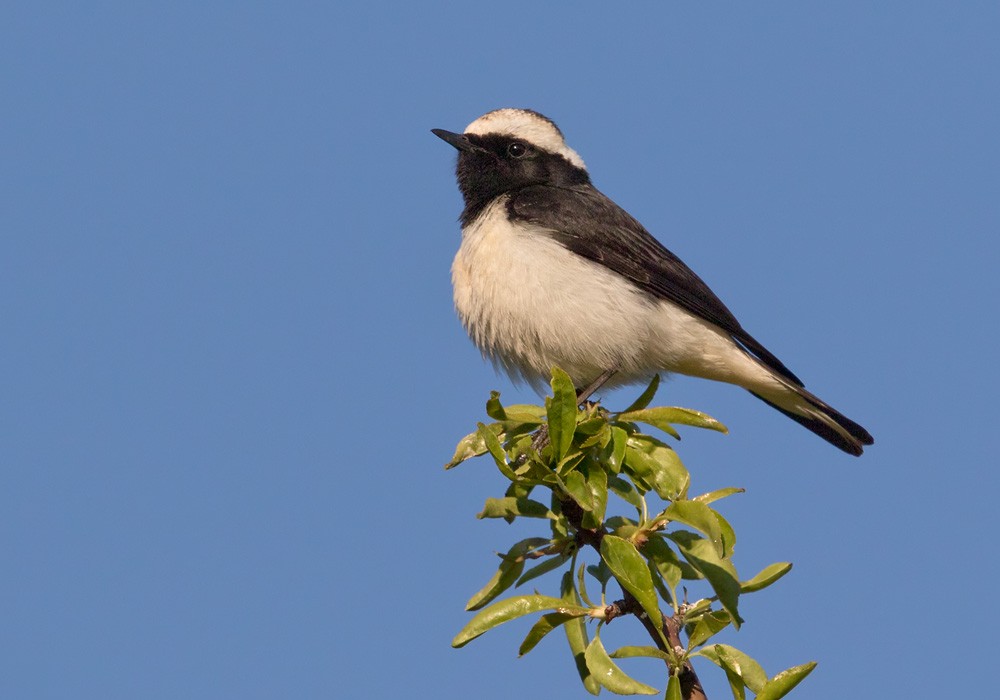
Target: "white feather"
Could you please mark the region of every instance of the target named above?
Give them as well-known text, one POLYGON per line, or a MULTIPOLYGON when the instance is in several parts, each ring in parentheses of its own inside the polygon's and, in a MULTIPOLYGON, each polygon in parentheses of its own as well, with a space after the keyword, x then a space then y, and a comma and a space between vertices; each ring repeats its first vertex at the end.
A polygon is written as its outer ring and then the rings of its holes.
POLYGON ((451 270, 457 313, 477 347, 498 366, 536 386, 544 383, 556 365, 568 372, 578 386, 584 386, 610 367, 619 369, 611 385, 643 381, 658 371, 672 371, 737 384, 755 391, 771 393, 785 389, 769 371, 718 328, 670 302, 652 298, 623 277, 564 248, 543 229, 509 221, 506 214, 506 195, 492 202, 466 229, 451 270))

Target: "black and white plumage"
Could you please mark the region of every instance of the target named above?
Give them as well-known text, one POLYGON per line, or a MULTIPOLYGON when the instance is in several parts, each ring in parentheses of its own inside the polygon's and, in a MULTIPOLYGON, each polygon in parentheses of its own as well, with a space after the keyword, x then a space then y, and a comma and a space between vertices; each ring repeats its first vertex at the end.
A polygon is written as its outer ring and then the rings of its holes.
POLYGON ((567 146, 561 132, 551 120, 529 109, 500 109, 474 120, 462 134, 434 129, 433 133, 458 149, 457 179, 466 205, 461 215, 462 242, 452 267, 455 304, 462 323, 479 349, 512 377, 540 387, 556 365, 565 370, 581 388, 610 370, 616 371, 608 385, 645 381, 656 373, 673 372, 734 384, 743 388, 849 454, 858 455, 874 440, 866 430, 806 391, 801 381, 775 356, 745 330, 729 310, 695 273, 647 232, 642 225, 593 186, 581 156, 567 146))

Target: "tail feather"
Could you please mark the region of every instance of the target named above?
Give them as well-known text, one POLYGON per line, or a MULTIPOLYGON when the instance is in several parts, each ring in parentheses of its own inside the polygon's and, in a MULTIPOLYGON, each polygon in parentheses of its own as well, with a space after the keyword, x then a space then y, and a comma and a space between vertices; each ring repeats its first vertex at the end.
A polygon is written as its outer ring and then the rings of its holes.
POLYGON ((868 431, 802 388, 788 385, 788 389, 792 390, 805 406, 796 408, 803 413, 782 406, 755 392, 750 392, 756 397, 845 452, 857 456, 862 455, 864 446, 873 444, 874 440, 868 431))

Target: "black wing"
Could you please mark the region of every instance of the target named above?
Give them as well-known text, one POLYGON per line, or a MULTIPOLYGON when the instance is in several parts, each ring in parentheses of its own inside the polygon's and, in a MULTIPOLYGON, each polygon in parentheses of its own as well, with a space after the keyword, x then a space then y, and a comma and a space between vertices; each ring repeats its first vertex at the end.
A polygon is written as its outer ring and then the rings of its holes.
POLYGON ((697 316, 722 328, 746 349, 779 374, 801 386, 802 382, 775 356, 743 329, 738 320, 701 279, 677 257, 646 231, 642 225, 611 200, 590 185, 568 188, 539 185, 519 189, 509 194, 508 211, 512 218, 527 222, 544 229, 566 248, 627 278, 654 297, 671 301, 697 316))

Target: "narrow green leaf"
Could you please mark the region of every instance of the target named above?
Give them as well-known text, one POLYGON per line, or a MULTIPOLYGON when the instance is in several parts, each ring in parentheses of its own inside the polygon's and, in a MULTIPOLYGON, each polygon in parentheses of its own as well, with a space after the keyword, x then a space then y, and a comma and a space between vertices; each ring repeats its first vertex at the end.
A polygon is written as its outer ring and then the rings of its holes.
POLYGON ((649 384, 640 396, 631 405, 626 408, 624 412, 628 412, 640 410, 646 408, 653 399, 661 381, 659 374, 653 376, 649 384))
POLYGON ((705 657, 725 670, 734 673, 753 693, 760 693, 767 680, 767 676, 760 664, 747 654, 736 648, 725 644, 714 644, 691 654, 705 657))
POLYGON ((642 500, 635 488, 627 481, 618 477, 613 476, 608 478, 608 489, 634 507, 641 515, 642 511, 642 500))
POLYGON ((655 647, 649 646, 624 646, 609 655, 614 658, 652 657, 666 661, 671 661, 671 657, 666 653, 655 647))
POLYGON ((546 558, 540 563, 530 569, 517 580, 515 587, 519 587, 528 581, 532 580, 558 568, 564 564, 569 559, 571 555, 567 553, 553 555, 546 558))
POLYGON ((673 500, 684 497, 690 482, 690 475, 672 448, 650 436, 637 434, 628 437, 625 455, 625 464, 664 500, 673 500))
MULTIPOLYGON (((585 652, 589 643, 584 618, 580 617, 574 617, 566 622, 563 626, 570 650, 582 682, 586 690, 593 695, 598 695, 600 691, 600 685, 588 668, 585 657, 585 652)), ((569 606, 580 606, 582 602, 573 584, 573 571, 567 571, 562 577, 560 589, 563 602, 569 606)))
POLYGON ((669 678, 668 684, 665 695, 665 700, 683 700, 681 686, 679 676, 675 675, 671 675, 669 678))
POLYGON ((571 527, 566 516, 562 512, 562 508, 559 496, 554 489, 551 494, 551 511, 556 515, 549 522, 553 540, 563 540, 571 537, 570 532, 571 527))
POLYGON ((622 428, 615 426, 611 428, 611 449, 608 455, 606 462, 610 469, 616 474, 620 472, 624 458, 628 435, 622 428))
MULTIPOLYGON (((533 483, 522 481, 511 482, 505 492, 506 497, 518 499, 526 499, 530 494, 534 487, 533 483)), ((503 518, 509 523, 513 523, 517 516, 510 515, 503 518)))
POLYGON ((725 557, 725 548, 720 523, 714 510, 702 503, 690 500, 672 502, 665 510, 661 517, 688 525, 705 534, 715 547, 719 557, 725 557))
POLYGON ((599 635, 595 634, 594 638, 587 647, 585 654, 586 663, 591 672, 602 686, 615 693, 622 695, 630 695, 639 694, 648 695, 657 694, 659 691, 630 677, 621 670, 608 655, 601 642, 599 635))
POLYGON ((728 683, 729 682, 731 691, 735 700, 746 700, 746 687, 742 679, 731 669, 727 666, 722 665, 722 668, 726 675, 728 683))
POLYGON ((533 649, 538 643, 543 638, 554 629, 564 624, 571 619, 582 617, 581 615, 576 615, 569 613, 552 612, 541 616, 541 617, 529 631, 519 648, 519 656, 523 656, 533 649))
POLYGON ((770 565, 766 567, 759 573, 746 582, 741 582, 741 592, 746 593, 757 591, 767 587, 788 573, 792 568, 792 564, 788 562, 778 562, 770 565))
POLYGON ((699 618, 690 634, 687 648, 689 652, 704 644, 706 641, 729 625, 731 620, 728 612, 721 610, 707 613, 699 618))
POLYGON ((662 618, 651 576, 643 558, 631 542, 612 535, 607 535, 602 538, 600 549, 601 556, 618 581, 641 605, 651 621, 658 625, 662 618))
POLYGON ((571 613, 588 614, 590 610, 577 606, 569 606, 561 599, 535 594, 509 598, 493 604, 477 613, 452 641, 452 646, 456 648, 461 647, 487 631, 499 625, 522 616, 545 610, 552 610, 569 614, 571 613))
POLYGON ((522 423, 530 423, 539 424, 544 422, 546 413, 544 407, 530 404, 517 404, 504 407, 504 410, 507 420, 522 423))
POLYGON ((586 479, 585 486, 588 492, 591 504, 591 508, 585 510, 582 520, 582 524, 585 528, 596 529, 602 526, 606 512, 608 493, 608 479, 607 474, 602 465, 596 462, 588 460, 582 465, 581 470, 586 479))
POLYGON ((519 477, 514 472, 507 462, 507 457, 497 435, 492 431, 483 423, 478 423, 478 431, 487 449, 493 458, 498 468, 505 477, 512 481, 518 481, 519 477))
POLYGON ((570 472, 563 477, 563 487, 566 492, 584 511, 582 526, 589 529, 595 529, 602 525, 607 504, 607 475, 602 465, 590 459, 583 460, 577 470, 570 472))
POLYGON ((482 512, 476 515, 477 519, 492 518, 506 518, 510 516, 516 516, 540 518, 554 518, 554 514, 543 504, 528 498, 519 498, 505 497, 503 498, 487 498, 482 512))
POLYGON ((646 564, 650 572, 654 587, 662 600, 673 606, 676 599, 676 589, 672 588, 668 588, 664 578, 660 573, 652 561, 647 559, 646 564))
MULTIPOLYGON (((735 700, 746 700, 746 690, 747 684, 742 676, 742 663, 736 660, 726 651, 733 648, 718 644, 699 652, 695 652, 690 656, 702 655, 710 659, 724 670, 735 700)), ((766 682, 766 675, 761 668, 759 672, 760 677, 753 682, 757 683, 766 682)), ((755 661, 750 660, 753 666, 760 667, 755 661)))
POLYGON ((586 587, 585 573, 586 571, 586 564, 581 563, 577 571, 577 592, 582 598, 585 604, 594 608, 594 604, 589 597, 586 587))
POLYGON ((621 413, 617 416, 617 420, 623 422, 639 422, 654 426, 662 431, 679 440, 681 436, 677 430, 667 421, 658 419, 657 415, 662 412, 672 410, 665 408, 654 408, 621 413))
POLYGON ((685 562, 682 562, 674 551, 660 535, 651 535, 643 547, 641 552, 654 566, 670 587, 671 591, 675 591, 682 578, 691 579, 703 578, 702 574, 685 562))
MULTIPOLYGON (((586 416, 576 424, 575 431, 577 434, 589 436, 593 437, 598 436, 607 428, 608 424, 607 420, 603 414, 589 412, 584 414, 586 416)), ((589 444, 597 444, 593 442, 589 444)))
POLYGON ((720 530, 722 534, 722 542, 723 546, 722 555, 724 559, 731 559, 735 548, 736 538, 735 532, 731 524, 717 511, 712 510, 719 523, 720 530))
POLYGON ((577 415, 576 392, 569 374, 554 366, 551 383, 553 395, 547 404, 547 412, 550 440, 553 451, 553 462, 558 463, 567 453, 571 447, 576 426, 577 415))
POLYGON ((567 493, 584 511, 589 511, 594 508, 593 495, 587 485, 585 475, 579 471, 574 471, 567 474, 563 477, 564 486, 567 493))
POLYGON ((697 501, 707 505, 713 502, 737 493, 744 493, 746 489, 737 487, 727 487, 710 492, 697 496, 691 500, 697 501))
POLYGON ((530 494, 534 487, 534 484, 522 482, 511 482, 505 492, 505 496, 516 498, 527 498, 530 494))
POLYGON ((714 545, 707 540, 687 531, 670 532, 666 536, 677 544, 683 556, 690 564, 707 578, 722 605, 730 614, 735 629, 738 629, 742 621, 737 611, 740 586, 735 568, 730 561, 720 558, 714 545))
POLYGON ((808 663, 793 667, 781 672, 766 682, 763 688, 756 696, 756 700, 777 700, 783 697, 804 679, 817 666, 816 662, 808 662, 808 663))
POLYGON ((671 434, 677 434, 672 425, 686 425, 714 430, 723 433, 728 433, 728 429, 719 421, 704 413, 690 409, 675 407, 659 407, 655 408, 623 412, 617 416, 618 420, 632 422, 640 422, 652 425, 671 434))
MULTIPOLYGON (((458 444, 451 460, 445 465, 445 469, 450 469, 473 457, 482 455, 487 452, 487 448, 482 436, 478 430, 464 437, 458 444)), ((496 435, 502 430, 501 424, 494 423, 487 428, 496 435)))
POLYGON ((527 552, 550 543, 547 538, 527 538, 513 545, 506 555, 502 556, 500 566, 489 582, 466 603, 466 610, 471 611, 478 610, 490 602, 512 585, 517 580, 524 568, 524 556, 527 552))

